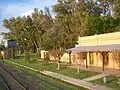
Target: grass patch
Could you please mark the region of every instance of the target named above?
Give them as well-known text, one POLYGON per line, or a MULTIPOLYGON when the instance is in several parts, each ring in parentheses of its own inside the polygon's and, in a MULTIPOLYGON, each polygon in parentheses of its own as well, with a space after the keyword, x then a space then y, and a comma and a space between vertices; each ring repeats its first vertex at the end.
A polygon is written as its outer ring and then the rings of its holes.
POLYGON ((56 70, 57 68, 57 64, 55 63, 48 63, 47 65, 43 65, 42 62, 31 63, 25 62, 27 61, 20 59, 22 60, 11 60, 13 61, 20 64, 33 68, 41 71, 46 70, 47 70, 59 73, 65 75, 75 78, 79 79, 83 79, 89 77, 99 74, 100 73, 87 71, 83 70, 80 70, 79 74, 78 72, 77 74, 77 69, 73 68, 69 68, 67 67, 63 64, 61 64, 61 69, 60 70, 56 70))
POLYGON ((77 71, 77 69, 73 68, 64 68, 66 69, 62 69, 59 71, 56 72, 62 74, 72 77, 79 79, 82 79, 93 76, 99 74, 95 72, 86 71, 84 70, 80 70, 79 74, 77 71))
POLYGON ((57 63, 53 62, 50 61, 47 65, 45 65, 41 62, 43 61, 40 61, 36 60, 36 55, 34 54, 33 53, 30 57, 32 58, 32 62, 30 63, 29 64, 26 60, 25 62, 24 58, 22 54, 19 58, 11 59, 10 60, 17 63, 30 67, 41 71, 46 70, 47 70, 59 73, 65 75, 75 78, 80 79, 82 79, 87 78, 98 74, 100 73, 88 71, 82 70, 80 70, 80 73, 77 73, 77 69, 73 68, 69 68, 65 66, 67 65, 61 63, 60 67, 62 68, 59 70, 57 70, 57 63))
POLYGON ((56 63, 49 63, 46 65, 45 65, 41 62, 37 61, 33 63, 34 62, 28 63, 27 61, 20 59, 22 60, 10 60, 12 61, 16 63, 17 63, 30 67, 41 71, 45 70, 56 71, 57 65, 56 63))
POLYGON ((105 84, 103 82, 103 78, 102 78, 95 80, 91 81, 92 83, 97 84, 103 85, 108 87, 113 88, 116 90, 120 90, 120 83, 118 83, 118 81, 117 76, 115 76, 109 75, 111 76, 107 76, 107 80, 109 81, 105 84))

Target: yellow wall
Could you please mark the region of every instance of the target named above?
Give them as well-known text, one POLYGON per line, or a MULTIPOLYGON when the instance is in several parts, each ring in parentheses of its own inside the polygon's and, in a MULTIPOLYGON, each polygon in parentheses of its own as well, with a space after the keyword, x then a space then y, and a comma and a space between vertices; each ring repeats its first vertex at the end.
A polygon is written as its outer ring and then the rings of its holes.
POLYGON ((113 33, 103 34, 90 36, 82 37, 78 37, 78 42, 77 40, 78 44, 75 46, 84 46, 97 45, 102 45, 115 44, 120 44, 120 32, 115 32, 113 33))
POLYGON ((112 54, 110 51, 109 56, 109 68, 114 68, 114 66, 113 63, 114 65, 112 54))
POLYGON ((69 62, 69 54, 68 53, 64 53, 63 56, 62 56, 60 61, 65 62, 69 62))
POLYGON ((93 64, 90 64, 89 52, 87 53, 87 57, 88 65, 91 66, 95 66, 102 67, 102 60, 101 53, 94 52, 92 53, 93 55, 93 64))

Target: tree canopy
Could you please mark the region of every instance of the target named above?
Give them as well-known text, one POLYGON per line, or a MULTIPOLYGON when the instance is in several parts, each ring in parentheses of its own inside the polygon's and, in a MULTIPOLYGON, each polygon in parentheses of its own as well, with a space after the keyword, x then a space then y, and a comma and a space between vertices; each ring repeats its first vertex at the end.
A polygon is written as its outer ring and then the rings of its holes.
POLYGON ((12 17, 9 19, 4 19, 3 22, 3 26, 9 29, 11 31, 7 34, 7 38, 12 38, 17 40, 19 44, 20 48, 37 51, 37 48, 48 50, 57 50, 61 48, 64 49, 72 47, 77 43, 77 37, 80 36, 86 36, 90 35, 107 33, 112 32, 119 31, 120 29, 120 4, 119 0, 58 0, 56 4, 52 7, 55 14, 54 18, 53 18, 49 8, 45 6, 45 10, 38 10, 36 7, 31 15, 25 16, 12 17))

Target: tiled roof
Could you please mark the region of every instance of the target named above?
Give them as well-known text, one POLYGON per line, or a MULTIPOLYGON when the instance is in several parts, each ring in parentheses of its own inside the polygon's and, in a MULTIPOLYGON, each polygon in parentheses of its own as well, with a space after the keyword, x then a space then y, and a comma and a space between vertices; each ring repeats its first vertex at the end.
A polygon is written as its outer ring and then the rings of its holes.
POLYGON ((117 51, 115 50, 120 51, 120 44, 112 44, 110 45, 103 45, 89 46, 82 46, 73 48, 67 49, 67 51, 78 52, 97 52, 100 51, 98 52, 109 51, 117 51))

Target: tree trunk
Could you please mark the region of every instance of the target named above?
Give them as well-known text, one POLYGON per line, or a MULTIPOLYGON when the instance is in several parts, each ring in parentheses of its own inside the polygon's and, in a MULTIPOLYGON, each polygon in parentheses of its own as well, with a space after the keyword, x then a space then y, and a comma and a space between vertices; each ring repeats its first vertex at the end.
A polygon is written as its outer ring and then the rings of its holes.
POLYGON ((33 53, 36 53, 37 50, 34 44, 33 49, 33 53))
MULTIPOLYGON (((36 41, 33 41, 36 48, 36 53, 37 51, 38 58, 41 58, 40 49, 36 41)), ((41 47, 41 46, 40 45, 40 47, 41 47)))
POLYGON ((19 45, 19 54, 23 54, 24 52, 23 47, 20 47, 19 45))
POLYGON ((24 55, 26 62, 27 60, 30 64, 30 59, 29 54, 27 50, 24 51, 25 55, 25 57, 24 55))

